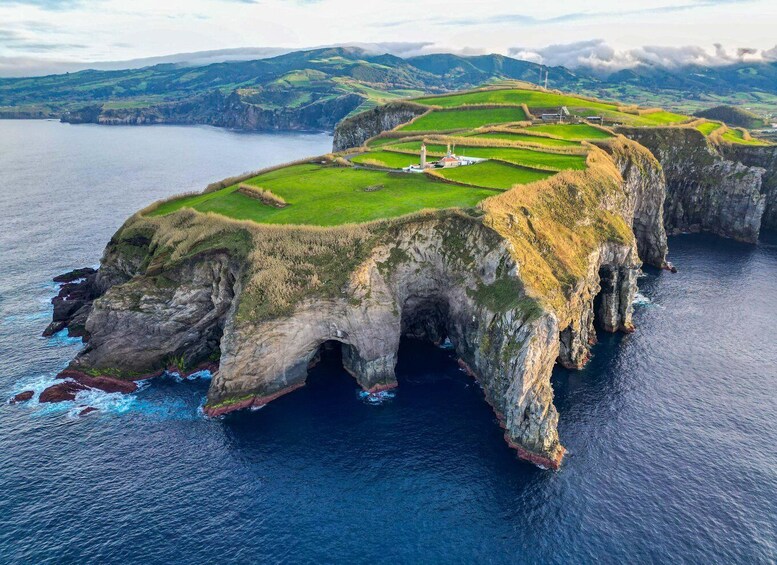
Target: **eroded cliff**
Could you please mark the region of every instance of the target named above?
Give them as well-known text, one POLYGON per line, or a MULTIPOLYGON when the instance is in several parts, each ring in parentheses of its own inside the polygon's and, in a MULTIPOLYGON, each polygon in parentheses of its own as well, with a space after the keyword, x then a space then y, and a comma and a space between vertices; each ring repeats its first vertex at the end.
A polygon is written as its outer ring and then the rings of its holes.
POLYGON ((664 224, 670 233, 705 231, 748 242, 756 242, 765 218, 765 225, 774 225, 774 217, 777 206, 776 173, 774 147, 745 146, 713 143, 697 130, 690 127, 634 128, 621 127, 617 130, 649 149, 662 165, 667 181, 666 200, 664 204, 664 224))
POLYGON ((129 219, 107 246, 98 274, 84 282, 95 296, 84 325, 89 343, 70 365, 71 371, 131 379, 156 374, 170 368, 186 371, 218 361, 205 409, 212 416, 265 403, 306 383, 307 371, 323 344, 337 342, 342 347, 344 365, 363 389, 373 391, 396 386, 394 369, 402 335, 436 341, 449 336, 464 367, 478 380, 505 429, 505 438, 524 458, 546 467, 557 467, 563 456, 549 376, 556 361, 575 368, 583 365, 595 340, 594 323, 606 331, 631 331, 632 303, 641 250, 653 264, 662 264, 666 249, 659 208, 647 204, 663 201, 663 177, 656 161, 636 144, 620 137, 602 149, 592 147, 586 171, 571 171, 488 198, 475 210, 440 210, 354 226, 323 228, 262 225, 184 209, 160 217, 141 212, 129 219))
POLYGON ((722 154, 729 159, 740 162, 746 166, 764 169, 761 185, 761 192, 765 197, 765 205, 761 223, 763 229, 777 230, 777 145, 765 146, 738 144, 723 144, 719 147, 722 154))

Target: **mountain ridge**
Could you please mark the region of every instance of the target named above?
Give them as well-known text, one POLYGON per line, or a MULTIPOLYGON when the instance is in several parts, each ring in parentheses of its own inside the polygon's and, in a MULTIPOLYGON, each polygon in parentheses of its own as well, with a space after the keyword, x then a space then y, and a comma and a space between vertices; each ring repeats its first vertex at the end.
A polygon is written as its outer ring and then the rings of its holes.
MULTIPOLYGON (((158 123, 165 120, 153 116, 180 115, 180 108, 171 110, 170 105, 194 105, 219 93, 224 99, 236 96, 255 111, 292 113, 307 107, 307 114, 318 114, 311 109, 347 96, 361 98, 360 103, 342 105, 343 114, 334 115, 322 125, 320 118, 310 124, 301 119, 292 129, 331 129, 336 122, 350 114, 398 98, 464 89, 505 80, 515 80, 544 84, 546 76, 549 87, 605 98, 614 98, 647 106, 661 106, 690 113, 725 103, 746 107, 769 119, 777 112, 777 63, 738 64, 725 67, 691 67, 681 70, 640 67, 619 71, 602 80, 586 69, 571 70, 564 67, 550 67, 497 54, 466 56, 449 53, 422 55, 405 58, 387 53, 377 54, 356 46, 338 46, 286 53, 260 59, 221 62, 198 66, 164 63, 137 69, 109 70, 86 70, 73 73, 24 78, 0 78, 0 118, 36 117, 63 118, 67 121, 83 121, 83 109, 101 105, 102 123, 158 123)), ((178 123, 208 123, 222 121, 217 119, 198 121, 193 116, 176 118, 178 123)), ((201 107, 195 114, 204 115, 215 110, 201 107)))

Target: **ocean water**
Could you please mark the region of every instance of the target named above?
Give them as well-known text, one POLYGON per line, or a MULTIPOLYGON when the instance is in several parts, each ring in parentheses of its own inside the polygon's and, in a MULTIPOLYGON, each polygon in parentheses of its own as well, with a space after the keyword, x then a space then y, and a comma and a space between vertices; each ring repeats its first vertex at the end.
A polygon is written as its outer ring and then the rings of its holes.
MULTIPOLYGON (((553 378, 562 441, 570 451, 560 472, 545 472, 514 458, 477 384, 458 370, 451 352, 424 344, 403 342, 398 369, 399 389, 376 402, 363 397, 334 354, 313 370, 307 386, 260 409, 211 420, 201 415, 209 375, 184 380, 171 376, 146 382, 135 395, 96 394, 58 405, 0 405, 0 563, 190 563, 194 562, 387 563, 774 563, 777 559, 777 343, 777 237, 767 237, 755 247, 703 235, 671 238, 671 257, 680 273, 649 271, 641 278, 635 318, 639 331, 631 335, 602 335, 589 367, 577 373, 558 369, 553 378), (83 417, 76 415, 87 404, 100 410, 83 417)), ((114 128, 0 120, 0 399, 29 388, 39 392, 81 347, 78 339, 38 337, 50 317, 51 277, 70 268, 97 264, 104 244, 128 214, 160 197, 201 186, 233 173, 328 150, 331 138, 321 134, 251 135, 197 127, 114 128)))

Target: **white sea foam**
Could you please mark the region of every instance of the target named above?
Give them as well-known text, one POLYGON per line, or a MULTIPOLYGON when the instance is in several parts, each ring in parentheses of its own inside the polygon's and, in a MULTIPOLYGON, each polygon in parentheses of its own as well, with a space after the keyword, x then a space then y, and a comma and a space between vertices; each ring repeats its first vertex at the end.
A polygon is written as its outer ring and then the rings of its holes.
POLYGON ((396 397, 396 393, 392 391, 381 391, 377 392, 359 391, 359 396, 365 403, 373 405, 379 405, 391 400, 396 397))
POLYGON ((177 382, 193 381, 199 379, 206 380, 210 380, 212 377, 212 373, 208 370, 202 370, 193 373, 185 377, 181 376, 180 372, 174 371, 165 373, 165 377, 173 378, 177 382))
POLYGON ((650 298, 644 295, 637 291, 633 300, 633 305, 643 306, 652 304, 654 302, 650 298))

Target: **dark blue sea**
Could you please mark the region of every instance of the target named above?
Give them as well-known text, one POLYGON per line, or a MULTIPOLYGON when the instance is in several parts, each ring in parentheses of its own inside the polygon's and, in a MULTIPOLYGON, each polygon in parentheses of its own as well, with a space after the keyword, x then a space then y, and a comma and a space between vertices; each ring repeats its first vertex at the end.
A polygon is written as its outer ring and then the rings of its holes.
MULTIPOLYGON (((201 415, 208 375, 184 381, 171 376, 147 382, 135 395, 83 395, 76 403, 0 405, 0 563, 569 563, 776 563, 777 552, 777 238, 767 236, 757 247, 699 235, 671 238, 671 257, 680 273, 649 271, 641 280, 635 319, 639 331, 631 335, 602 335, 589 367, 577 373, 558 369, 553 378, 562 441, 569 451, 560 472, 543 471, 515 458, 478 386, 458 369, 450 351, 410 342, 402 344, 396 394, 377 405, 365 401, 335 355, 312 371, 309 385, 261 409, 210 421, 201 415), (78 418, 80 406, 98 406, 100 411, 78 418)), ((28 389, 40 391, 82 346, 76 339, 39 337, 49 318, 54 276, 74 267, 98 264, 104 244, 130 213, 154 200, 178 192, 197 189, 226 175, 329 150, 331 138, 322 134, 243 134, 201 127, 128 127, 72 126, 51 122, 0 121, 0 398, 28 389)))

